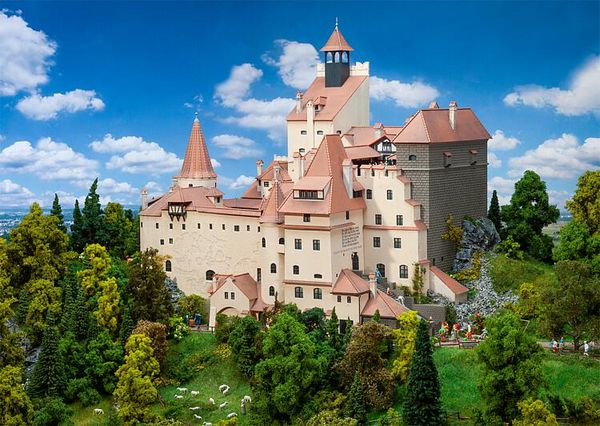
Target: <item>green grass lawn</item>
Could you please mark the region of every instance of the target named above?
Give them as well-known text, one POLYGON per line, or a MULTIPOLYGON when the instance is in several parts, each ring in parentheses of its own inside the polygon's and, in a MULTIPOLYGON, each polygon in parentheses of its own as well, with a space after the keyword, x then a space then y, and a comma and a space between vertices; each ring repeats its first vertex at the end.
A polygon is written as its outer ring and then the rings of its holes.
POLYGON ((495 290, 499 293, 503 293, 510 289, 517 292, 521 284, 528 282, 532 283, 543 282, 555 279, 555 274, 552 266, 532 259, 516 260, 510 259, 503 255, 494 256, 490 261, 490 275, 492 279, 495 290))

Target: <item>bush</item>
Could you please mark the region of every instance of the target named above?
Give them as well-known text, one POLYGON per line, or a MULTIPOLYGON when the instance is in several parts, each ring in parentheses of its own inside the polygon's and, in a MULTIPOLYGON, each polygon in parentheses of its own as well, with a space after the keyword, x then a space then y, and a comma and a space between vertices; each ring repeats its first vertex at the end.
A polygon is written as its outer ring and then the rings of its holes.
POLYGON ((522 419, 514 420, 513 425, 516 426, 558 426, 556 416, 549 411, 541 400, 534 400, 530 398, 517 403, 522 417, 522 419))
POLYGON ((191 331, 188 325, 184 323, 183 319, 177 316, 169 318, 169 336, 173 338, 177 341, 179 341, 189 334, 191 331))
POLYGON ((37 402, 34 415, 33 424, 35 426, 52 426, 57 425, 68 426, 75 425, 71 419, 74 411, 59 398, 45 398, 37 402))
POLYGON ((198 295, 188 295, 180 298, 177 302, 177 312, 181 317, 187 316, 192 319, 194 318, 195 314, 201 314, 203 322, 206 323, 208 322, 208 316, 206 308, 206 300, 202 297, 198 295))
POLYGON ((236 326, 241 319, 242 318, 236 317, 230 317, 226 315, 222 314, 217 314, 216 319, 216 323, 215 336, 218 343, 227 343, 231 332, 236 326))
POLYGON ((497 245, 496 250, 498 253, 502 253, 506 255, 509 259, 522 260, 524 256, 523 252, 520 248, 520 244, 514 240, 512 236, 508 236, 508 237, 497 245))
POLYGON ((163 368, 168 348, 166 336, 166 326, 160 323, 143 320, 140 320, 131 334, 142 334, 150 338, 152 342, 153 354, 154 357, 163 368))

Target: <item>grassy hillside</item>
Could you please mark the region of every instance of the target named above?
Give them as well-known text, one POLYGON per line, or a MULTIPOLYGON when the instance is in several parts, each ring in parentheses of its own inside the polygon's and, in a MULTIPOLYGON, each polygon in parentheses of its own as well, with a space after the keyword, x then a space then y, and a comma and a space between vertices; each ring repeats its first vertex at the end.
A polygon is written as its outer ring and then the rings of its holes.
POLYGON ((493 281, 494 289, 499 293, 503 293, 510 289, 517 292, 521 284, 527 282, 533 283, 542 282, 555 279, 553 266, 528 258, 521 260, 510 259, 503 255, 499 255, 490 259, 490 275, 493 281))

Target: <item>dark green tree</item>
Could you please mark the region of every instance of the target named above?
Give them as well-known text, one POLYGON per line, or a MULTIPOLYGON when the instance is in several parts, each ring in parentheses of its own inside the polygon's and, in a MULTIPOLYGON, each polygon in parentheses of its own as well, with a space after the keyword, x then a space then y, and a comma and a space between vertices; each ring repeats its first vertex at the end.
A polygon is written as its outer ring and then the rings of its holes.
POLYGON ((344 408, 344 416, 353 418, 357 420, 359 425, 365 424, 367 418, 368 408, 368 403, 365 396, 361 380, 357 372, 354 377, 344 408))
POLYGON ((502 226, 501 216, 499 202, 496 190, 493 190, 492 196, 487 216, 490 221, 495 225, 496 229, 500 234, 502 226))
POLYGON ((515 190, 511 198, 510 204, 501 208, 501 217, 505 224, 504 237, 510 236, 520 245, 521 249, 537 259, 545 261, 551 260, 553 243, 550 237, 542 233, 542 229, 546 226, 557 221, 560 214, 556 206, 550 205, 545 183, 535 172, 527 170, 519 181, 515 185, 515 190))
POLYGON ((0 369, 9 365, 18 366, 22 364, 24 355, 20 344, 21 336, 19 332, 14 332, 8 324, 9 320, 13 319, 14 313, 12 306, 16 301, 13 289, 10 285, 10 279, 7 272, 7 266, 6 245, 4 240, 0 238, 0 369))
POLYGON ((131 334, 135 326, 131 313, 131 309, 129 305, 130 304, 126 304, 123 310, 122 320, 120 328, 119 337, 122 344, 125 344, 127 340, 131 334))
POLYGON ((51 396, 61 396, 66 385, 66 380, 63 360, 59 348, 59 337, 57 328, 51 324, 45 329, 39 356, 34 368, 28 388, 28 393, 33 397, 41 398, 51 396))
POLYGON ((334 307, 330 318, 327 322, 327 342, 330 347, 335 350, 338 357, 343 354, 344 346, 344 340, 340 334, 339 329, 339 321, 334 307))
POLYGON ((34 413, 33 426, 53 426, 57 425, 66 426, 74 426, 74 423, 71 419, 74 411, 59 398, 55 397, 48 397, 50 398, 45 398, 35 401, 34 409, 35 409, 34 413))
POLYGON ((82 237, 85 245, 89 244, 98 243, 102 245, 106 245, 108 239, 106 233, 104 217, 99 198, 99 194, 97 194, 98 179, 96 178, 93 182, 86 197, 82 211, 82 237))
POLYGON ((102 330, 95 339, 91 340, 88 345, 87 352, 85 356, 86 366, 85 372, 93 387, 100 392, 111 394, 115 389, 117 382, 117 378, 115 373, 123 361, 123 346, 118 342, 114 342, 109 334, 106 330, 102 330))
POLYGON ((63 214, 61 204, 60 206, 58 195, 55 193, 54 199, 51 211, 50 210, 50 215, 55 216, 58 220, 58 225, 59 229, 65 233, 67 233, 67 229, 65 224, 64 221, 64 216, 63 214))
POLYGON ((72 250, 78 253, 81 253, 85 247, 85 239, 83 235, 83 219, 78 200, 75 200, 75 203, 73 211, 73 223, 70 228, 71 229, 70 240, 70 245, 72 250))
POLYGON ((232 355, 242 374, 249 378, 253 376, 254 368, 260 359, 261 351, 261 326, 260 322, 250 316, 246 316, 239 321, 229 335, 228 342, 232 351, 232 355))
POLYGON ((163 269, 163 260, 158 254, 158 250, 154 249, 147 249, 142 253, 135 257, 129 265, 129 280, 127 286, 127 293, 132 300, 132 314, 135 324, 140 320, 145 320, 167 324, 169 318, 173 313, 173 308, 170 295, 165 285, 166 274, 163 269))
POLYGON ((493 424, 504 421, 509 423, 519 415, 518 402, 529 397, 535 397, 540 387, 544 382, 541 364, 542 349, 534 337, 525 333, 524 326, 518 316, 510 311, 507 311, 487 319, 485 324, 489 335, 479 346, 477 354, 481 367, 481 373, 478 387, 483 400, 486 404, 485 411, 486 423, 493 424))
POLYGON ((418 325, 415 343, 415 348, 412 359, 408 379, 408 390, 403 409, 403 418, 406 423, 410 425, 420 425, 424 426, 445 424, 446 420, 440 400, 441 393, 437 371, 433 359, 432 352, 432 348, 429 336, 427 323, 422 319, 418 325))
POLYGON ((372 318, 372 320, 378 323, 382 322, 381 321, 381 316, 379 310, 377 309, 374 314, 372 318))

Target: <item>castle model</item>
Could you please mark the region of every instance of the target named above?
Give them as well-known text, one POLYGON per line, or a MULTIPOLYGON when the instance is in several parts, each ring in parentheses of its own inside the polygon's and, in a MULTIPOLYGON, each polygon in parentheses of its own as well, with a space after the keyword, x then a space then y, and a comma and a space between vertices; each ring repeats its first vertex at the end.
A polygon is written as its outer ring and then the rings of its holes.
POLYGON ((370 319, 378 309, 382 320, 393 320, 407 309, 390 290, 406 286, 412 289, 413 274, 422 272, 424 292, 431 290, 457 302, 466 300, 467 289, 448 275, 455 251, 451 242, 442 239, 448 215, 479 217, 486 215, 487 185, 487 140, 491 137, 470 108, 458 108, 456 101, 441 109, 435 102, 413 114, 400 125, 369 124, 369 63, 350 64, 351 48, 337 26, 322 49, 325 64, 318 64, 316 78, 306 92, 296 94, 296 105, 287 117, 287 156, 277 156, 265 168, 262 160, 256 162, 256 179, 241 198, 227 199, 219 189, 198 117, 194 120, 181 171, 166 194, 149 201, 143 191, 140 218, 141 250, 152 247, 165 256, 165 270, 183 292, 207 297, 210 304, 210 325, 214 327, 216 314, 260 316, 277 301, 295 304, 302 310, 320 306, 329 316, 334 308, 344 327, 370 319))

